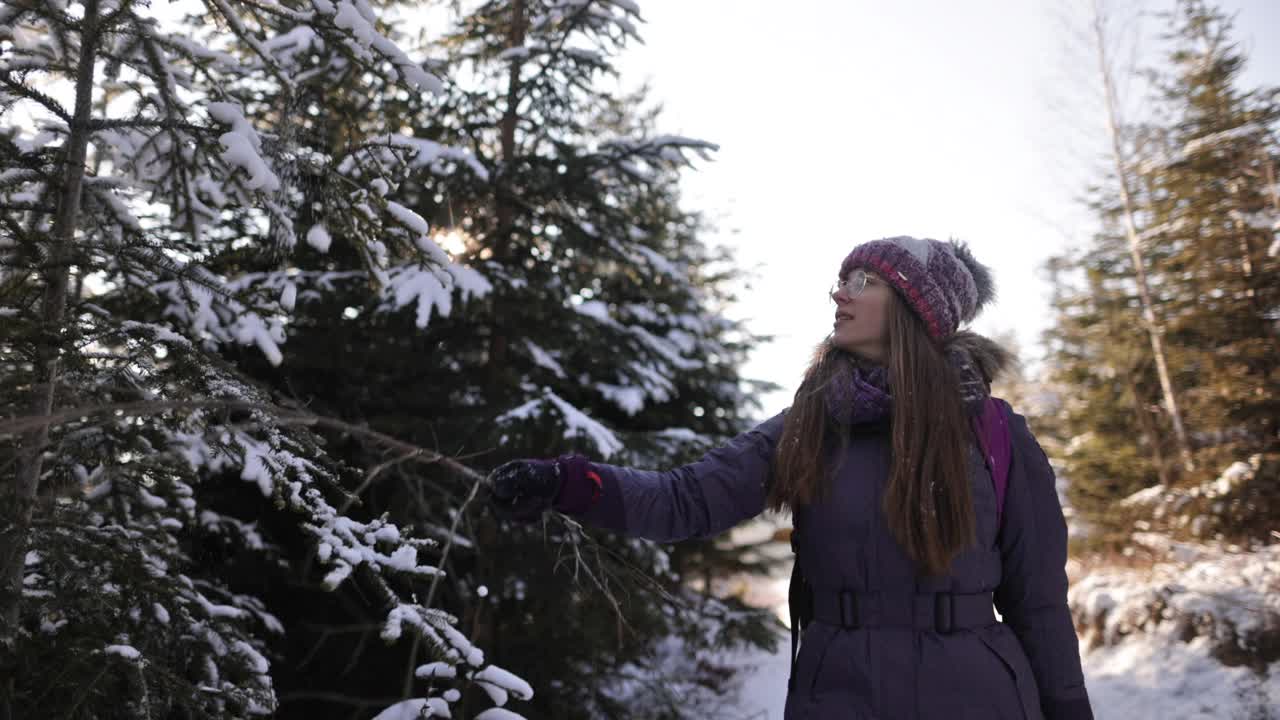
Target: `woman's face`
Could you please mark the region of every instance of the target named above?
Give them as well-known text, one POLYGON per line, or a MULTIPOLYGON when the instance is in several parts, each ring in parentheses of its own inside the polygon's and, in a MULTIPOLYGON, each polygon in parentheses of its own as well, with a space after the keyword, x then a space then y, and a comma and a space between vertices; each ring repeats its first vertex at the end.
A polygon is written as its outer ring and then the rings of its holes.
POLYGON ((832 343, 842 349, 878 363, 885 363, 888 347, 888 313, 894 291, 879 276, 861 269, 853 269, 841 279, 846 284, 831 295, 835 307, 832 343), (865 285, 857 292, 862 282, 861 274, 865 274, 865 285))

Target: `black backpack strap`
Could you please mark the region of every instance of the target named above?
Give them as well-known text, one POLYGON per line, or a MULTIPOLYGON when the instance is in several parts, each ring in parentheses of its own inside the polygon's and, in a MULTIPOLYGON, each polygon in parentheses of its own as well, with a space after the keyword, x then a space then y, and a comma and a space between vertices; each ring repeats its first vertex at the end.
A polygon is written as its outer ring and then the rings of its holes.
POLYGON ((812 590, 802 572, 798 558, 798 545, 799 527, 793 527, 790 541, 793 553, 793 568, 788 592, 791 638, 791 659, 788 683, 789 692, 794 690, 799 641, 804 628, 812 618, 812 590))
POLYGON ((790 632, 791 637, 790 652, 790 670, 788 682, 788 691, 794 691, 794 682, 800 627, 800 620, 798 616, 797 601, 797 587, 800 573, 798 564, 793 564, 792 576, 790 581, 789 592, 790 632))

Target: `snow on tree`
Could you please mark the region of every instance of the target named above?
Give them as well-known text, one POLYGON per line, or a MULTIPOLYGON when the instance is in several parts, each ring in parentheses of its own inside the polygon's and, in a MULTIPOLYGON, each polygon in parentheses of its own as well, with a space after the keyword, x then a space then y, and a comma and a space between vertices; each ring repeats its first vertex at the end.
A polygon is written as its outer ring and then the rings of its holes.
POLYGON ((1093 206, 1103 222, 1090 244, 1053 261, 1059 317, 1049 336, 1057 380, 1070 390, 1061 414, 1065 469, 1074 506, 1099 530, 1094 539, 1106 544, 1128 544, 1134 529, 1167 532, 1183 538, 1247 543, 1268 538, 1278 506, 1272 480, 1280 467, 1276 422, 1280 349, 1275 336, 1280 311, 1280 286, 1274 282, 1278 259, 1270 250, 1280 212, 1272 187, 1278 152, 1275 130, 1280 111, 1275 88, 1243 89, 1239 77, 1247 57, 1231 39, 1231 18, 1199 0, 1180 0, 1167 15, 1167 63, 1145 75, 1156 91, 1150 121, 1118 128, 1132 162, 1124 170, 1133 195, 1127 209, 1111 182, 1093 190, 1093 206), (1141 295, 1124 244, 1138 241, 1151 283, 1153 311, 1162 319, 1162 338, 1171 377, 1188 421, 1189 448, 1196 471, 1176 462, 1181 447, 1172 414, 1158 405, 1162 385, 1151 349, 1133 341, 1141 295), (1225 496, 1187 495, 1232 466, 1256 462, 1257 470, 1225 496), (1146 491, 1171 499, 1182 498, 1179 513, 1166 512, 1164 502, 1117 502, 1146 491), (1135 234, 1123 232, 1122 217, 1133 214, 1135 234))
MULTIPOLYGON (((0 704, 5 716, 249 717, 273 714, 278 705, 266 648, 283 629, 280 620, 255 595, 234 592, 200 555, 212 543, 289 564, 252 522, 223 514, 203 501, 212 485, 239 484, 271 500, 275 521, 289 523, 306 537, 326 587, 358 584, 388 643, 407 635, 454 671, 421 700, 442 714, 474 682, 526 699, 530 686, 492 664, 444 612, 414 590, 440 578, 441 546, 382 519, 348 514, 356 474, 331 452, 315 428, 336 423, 290 407, 227 360, 246 349, 279 366, 296 305, 338 282, 365 282, 375 289, 380 313, 412 308, 421 327, 490 292, 490 283, 477 269, 452 261, 430 237, 427 221, 398 201, 394 190, 409 174, 485 174, 464 149, 408 138, 391 119, 367 118, 382 130, 335 144, 331 154, 312 153, 296 136, 300 84, 350 74, 381 78, 386 92, 439 93, 442 82, 387 35, 367 0, 299 3, 205 1, 183 17, 164 16, 170 8, 125 0, 0 4, 0 262, 1 460, 17 478, 0 487, 0 704), (340 246, 361 260, 346 274, 299 273, 296 260, 303 254, 333 252, 340 246), (237 272, 232 257, 263 265, 256 273, 237 272)), ((353 425, 336 424, 385 447, 477 479, 465 466, 353 425)))
MULTIPOLYGON (((449 257, 485 277, 490 291, 468 302, 466 312, 435 316, 422 328, 416 306, 386 307, 360 275, 363 260, 336 240, 330 251, 299 254, 296 303, 279 367, 242 351, 233 360, 257 381, 324 414, 425 447, 447 448, 478 467, 575 450, 604 461, 668 468, 690 460, 751 422, 753 386, 737 370, 756 338, 721 313, 741 283, 726 255, 704 245, 708 222, 679 202, 678 174, 713 151, 708 142, 662 134, 645 94, 610 92, 611 63, 639 19, 624 3, 466 3, 444 36, 430 39, 431 70, 443 80, 444 92, 429 98, 376 92, 380 79, 349 78, 299 87, 296 103, 324 111, 296 114, 300 143, 325 156, 345 138, 379 135, 364 119, 371 108, 411 129, 399 142, 467 149, 455 173, 414 171, 395 186, 400 205, 426 220, 449 257)), ((435 605, 455 614, 490 660, 525 677, 538 692, 527 707, 512 697, 506 708, 531 714, 570 713, 575 717, 704 717, 732 682, 713 654, 719 645, 772 639, 767 616, 691 591, 685 580, 736 563, 735 554, 710 542, 669 547, 585 531, 558 515, 533 528, 506 525, 466 502, 470 480, 437 464, 407 462, 366 438, 320 427, 333 453, 366 473, 358 490, 360 517, 379 517, 451 546, 435 605), (672 637, 687 639, 683 661, 669 650, 672 637), (663 683, 633 683, 641 675, 665 679, 663 683)), ((367 619, 345 602, 346 588, 326 594, 292 584, 272 594, 272 605, 291 632, 277 646, 290 666, 305 664, 306 670, 276 675, 286 713, 332 714, 401 692, 423 662, 414 646, 371 643, 367 619), (325 692, 336 683, 359 675, 359 691, 325 692)), ((250 584, 268 576, 273 588, 287 585, 291 572, 271 567, 234 570, 250 584)), ((493 703, 483 685, 465 692, 452 711, 463 714, 493 703)), ((242 495, 219 503, 229 515, 247 519, 258 499, 242 495)), ((228 254, 212 267, 258 273, 261 268, 228 254)), ((274 526, 266 535, 292 542, 274 526)))

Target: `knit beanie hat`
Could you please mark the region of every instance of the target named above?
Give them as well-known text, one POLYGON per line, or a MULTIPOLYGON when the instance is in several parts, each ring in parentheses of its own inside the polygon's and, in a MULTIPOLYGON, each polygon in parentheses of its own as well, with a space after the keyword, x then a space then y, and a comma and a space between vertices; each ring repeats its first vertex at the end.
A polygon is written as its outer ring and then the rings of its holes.
POLYGON ((910 307, 925 323, 931 336, 939 342, 954 334, 962 323, 970 322, 996 295, 990 269, 976 261, 965 244, 955 240, 944 242, 932 239, 897 236, 863 243, 855 247, 843 261, 840 270, 841 278, 856 267, 874 272, 899 291, 910 307))

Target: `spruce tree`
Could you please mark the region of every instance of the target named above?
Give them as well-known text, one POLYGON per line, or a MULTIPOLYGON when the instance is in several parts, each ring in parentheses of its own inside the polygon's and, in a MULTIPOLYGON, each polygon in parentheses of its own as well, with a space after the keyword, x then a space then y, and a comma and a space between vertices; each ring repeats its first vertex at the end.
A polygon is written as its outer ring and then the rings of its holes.
POLYGON ((1273 489, 1277 471, 1277 390, 1280 386, 1280 347, 1275 330, 1280 301, 1274 235, 1280 215, 1269 191, 1268 173, 1276 162, 1275 125, 1280 113, 1280 92, 1273 88, 1243 91, 1237 87, 1245 58, 1230 40, 1231 20, 1220 11, 1197 0, 1182 0, 1168 16, 1168 64, 1149 73, 1159 91, 1151 121, 1125 129, 1127 141, 1141 159, 1130 171, 1143 254, 1151 282, 1151 301, 1163 324, 1167 363, 1188 419, 1196 472, 1185 472, 1175 462, 1172 420, 1157 408, 1159 394, 1150 351, 1127 341, 1140 316, 1131 273, 1125 269, 1113 228, 1122 203, 1103 189, 1094 204, 1105 229, 1078 256, 1058 258, 1054 266, 1074 277, 1073 289, 1059 288, 1058 323, 1050 335, 1058 378, 1073 390, 1063 409, 1073 503, 1103 530, 1098 539, 1123 541, 1135 527, 1233 541, 1263 540, 1280 501, 1273 489))
POLYGON ((1280 301, 1280 286, 1275 281, 1280 259, 1268 252, 1280 217, 1270 200, 1265 176, 1278 155, 1274 132, 1280 116, 1280 87, 1242 91, 1237 86, 1246 59, 1229 37, 1233 23, 1223 12, 1198 1, 1184 0, 1170 16, 1171 68, 1160 84, 1163 98, 1172 108, 1171 124, 1162 135, 1163 151, 1144 167, 1151 187, 1150 218, 1152 242, 1162 247, 1162 263, 1168 286, 1178 288, 1166 300, 1171 316, 1170 339, 1184 353, 1183 372, 1198 387, 1187 401, 1206 429, 1197 437, 1198 453, 1217 469, 1252 452, 1280 451, 1280 396, 1280 345, 1275 330, 1280 301))
POLYGON ((1147 421, 1153 406, 1159 407, 1160 388, 1146 338, 1135 332, 1141 310, 1129 272, 1128 249, 1117 222, 1111 225, 1112 232, 1096 234, 1091 248, 1052 260, 1057 322, 1045 335, 1050 382, 1065 391, 1049 429, 1057 444, 1062 473, 1069 481, 1067 498, 1092 531, 1091 542, 1100 543, 1123 541, 1129 529, 1108 522, 1115 500, 1158 482, 1162 467, 1156 460, 1168 456, 1168 436, 1151 432, 1147 421))
MULTIPOLYGON (((737 371, 757 337, 722 316, 739 280, 728 256, 705 246, 706 220, 680 206, 678 172, 715 149, 710 143, 656 133, 657 114, 641 92, 622 94, 607 91, 612 59, 639 20, 627 4, 486 3, 459 16, 455 32, 431 42, 432 70, 446 81, 440 97, 370 93, 362 78, 316 79, 297 88, 295 105, 317 111, 294 114, 294 132, 309 153, 332 155, 338 142, 366 142, 380 130, 366 128, 368 114, 396 119, 403 129, 395 142, 424 150, 387 189, 434 228, 432 236, 458 266, 473 269, 487 286, 463 306, 392 301, 364 280, 361 257, 335 231, 327 253, 303 247, 277 281, 298 288, 282 362, 277 368, 248 352, 224 356, 281 395, 323 414, 490 468, 510 458, 550 456, 575 449, 601 461, 660 468, 686 463, 761 417, 750 398, 772 384, 746 382, 737 371)), ((708 542, 671 548, 587 531, 558 516, 535 528, 501 524, 474 501, 475 481, 443 467, 417 463, 359 435, 321 430, 330 452, 361 473, 353 515, 388 520, 450 546, 443 580, 428 589, 430 602, 454 613, 490 660, 521 674, 537 691, 531 705, 508 705, 529 717, 705 717, 732 680, 714 651, 736 641, 772 642, 768 616, 688 591, 685 578, 754 566, 737 552, 708 542)), ((410 692, 422 654, 413 645, 383 646, 377 621, 347 590, 326 594, 291 568, 273 567, 253 557, 231 557, 219 571, 243 584, 266 584, 265 597, 287 630, 279 644, 281 716, 331 715, 410 692)), ((245 493, 221 493, 216 506, 239 519, 257 516, 261 500, 245 493)), ((216 260, 221 272, 256 276, 273 272, 260 258, 227 255, 216 260)), ((491 702, 472 689, 455 711, 464 714, 491 702)), ((288 526, 265 529, 278 543, 296 545, 288 526)), ((320 197, 332 190, 311 182, 301 190, 320 197)))
POLYGON ((426 223, 388 192, 409 169, 438 168, 441 158, 466 159, 464 151, 402 142, 397 125, 367 117, 381 139, 362 136, 319 155, 297 141, 299 83, 342 73, 380 78, 386 92, 437 93, 441 82, 379 30, 377 13, 365 2, 315 0, 308 6, 206 4, 202 12, 176 22, 154 16, 143 2, 87 0, 81 3, 12 2, 0 5, 1 204, 5 210, 0 228, 0 395, 4 482, 0 487, 0 715, 7 717, 242 717, 271 715, 280 706, 270 656, 285 627, 256 588, 240 588, 219 559, 247 556, 259 565, 290 568, 316 585, 345 591, 377 625, 381 642, 408 636, 425 651, 413 697, 399 708, 426 707, 441 715, 473 684, 482 684, 496 702, 532 694, 526 682, 490 664, 427 590, 441 574, 444 543, 410 534, 385 518, 347 513, 360 476, 316 429, 333 428, 472 478, 480 475, 449 458, 287 402, 237 365, 245 356, 278 367, 298 297, 349 277, 316 278, 300 289, 293 257, 339 243, 359 261, 353 270, 387 306, 445 307, 488 290, 476 271, 453 262, 427 236, 426 223), (262 512, 246 518, 222 512, 221 494, 256 493, 262 512), (267 537, 267 528, 283 528, 293 547, 267 537), (330 189, 319 198, 307 186, 330 189))

